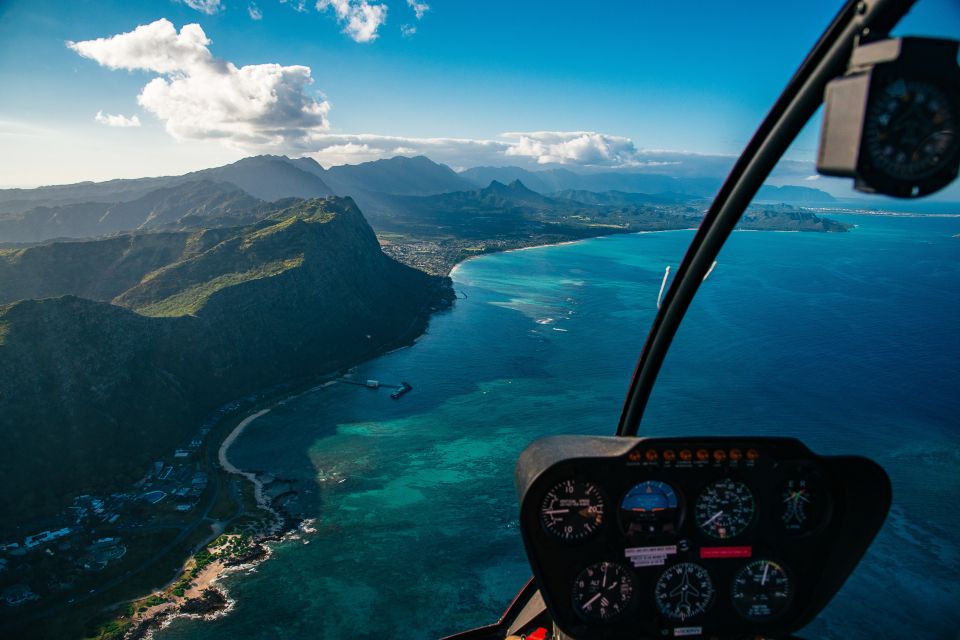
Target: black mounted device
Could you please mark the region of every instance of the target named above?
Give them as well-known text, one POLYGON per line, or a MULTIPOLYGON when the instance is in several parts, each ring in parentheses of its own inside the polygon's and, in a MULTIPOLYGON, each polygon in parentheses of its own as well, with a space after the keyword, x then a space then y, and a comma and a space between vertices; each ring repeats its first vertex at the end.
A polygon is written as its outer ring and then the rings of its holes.
POLYGON ((853 177, 856 190, 905 198, 918 197, 934 193, 954 180, 960 167, 960 138, 957 128, 960 123, 960 68, 957 63, 958 41, 943 39, 907 37, 875 41, 860 45, 854 50, 847 73, 827 84, 817 168, 820 173, 829 176, 853 177))

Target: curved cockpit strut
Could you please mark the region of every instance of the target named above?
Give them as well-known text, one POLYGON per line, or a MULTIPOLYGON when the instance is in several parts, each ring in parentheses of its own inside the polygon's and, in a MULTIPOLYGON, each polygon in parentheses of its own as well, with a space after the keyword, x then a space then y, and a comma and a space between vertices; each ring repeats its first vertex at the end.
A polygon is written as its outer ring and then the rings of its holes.
POLYGON ((459 640, 506 638, 635 638, 700 637, 721 638, 791 638, 824 609, 858 563, 885 521, 891 498, 890 481, 881 466, 860 456, 819 456, 796 439, 764 437, 639 438, 638 429, 661 365, 689 305, 741 216, 781 156, 821 105, 825 105, 817 167, 821 174, 852 177, 858 190, 909 198, 934 193, 956 179, 960 158, 956 124, 960 119, 960 70, 957 65, 958 42, 923 38, 890 38, 888 34, 912 6, 913 0, 848 0, 807 56, 735 164, 705 216, 659 308, 632 379, 615 437, 559 436, 536 440, 521 454, 514 480, 520 503, 520 527, 533 576, 496 624, 451 636, 459 640))

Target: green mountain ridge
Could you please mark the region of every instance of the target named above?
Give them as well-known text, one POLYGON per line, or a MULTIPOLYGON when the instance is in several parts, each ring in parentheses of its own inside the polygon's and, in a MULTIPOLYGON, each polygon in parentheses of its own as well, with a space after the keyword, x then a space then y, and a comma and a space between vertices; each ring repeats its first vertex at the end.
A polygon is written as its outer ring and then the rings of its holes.
POLYGON ((422 329, 430 309, 450 303, 449 281, 403 266, 382 253, 375 235, 351 199, 308 200, 251 226, 210 231, 134 235, 125 248, 120 238, 76 243, 60 243, 22 250, 16 265, 7 251, 5 279, 22 275, 41 280, 37 265, 61 252, 74 253, 73 269, 91 274, 71 281, 63 272, 58 297, 13 301, 0 308, 0 431, 7 445, 0 454, 0 469, 6 481, 0 492, 0 513, 18 515, 4 520, 7 528, 56 511, 73 494, 121 490, 143 475, 151 461, 181 445, 208 412, 225 402, 279 383, 299 380, 349 364, 406 341, 422 329), (131 249, 136 261, 97 259, 101 247, 114 258, 131 249), (100 299, 84 299, 75 294, 92 292, 100 299), (97 277, 113 282, 97 286, 97 277))

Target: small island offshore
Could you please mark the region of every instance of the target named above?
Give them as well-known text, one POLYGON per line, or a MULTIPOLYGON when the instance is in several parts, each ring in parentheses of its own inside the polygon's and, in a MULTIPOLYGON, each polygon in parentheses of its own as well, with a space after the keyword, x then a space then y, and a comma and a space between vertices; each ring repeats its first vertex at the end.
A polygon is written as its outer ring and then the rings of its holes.
MULTIPOLYGON (((643 192, 603 187, 641 188, 652 181, 641 173, 632 187, 620 175, 590 189, 553 189, 546 196, 523 182, 545 178, 504 169, 456 173, 425 158, 399 158, 325 170, 311 160, 261 156, 183 176, 0 191, 0 430, 8 442, 0 458, 6 481, 0 493, 0 562, 1 632, 17 637, 141 637, 176 615, 221 616, 232 604, 217 579, 270 557, 272 541, 315 533, 317 525, 286 510, 290 483, 233 466, 228 447, 244 428, 279 402, 341 379, 356 364, 411 342, 426 329, 431 314, 449 308, 455 299, 448 273, 460 261, 481 254, 612 234, 696 228, 707 205, 703 192, 643 192)), ((841 233, 851 228, 792 203, 757 205, 742 222, 742 229, 841 233)))

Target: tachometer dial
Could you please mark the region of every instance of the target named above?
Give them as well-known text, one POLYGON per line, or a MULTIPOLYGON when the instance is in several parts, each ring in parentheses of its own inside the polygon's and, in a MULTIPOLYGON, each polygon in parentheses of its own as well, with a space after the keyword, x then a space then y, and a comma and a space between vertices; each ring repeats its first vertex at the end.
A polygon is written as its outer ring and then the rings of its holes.
POLYGON ((775 617, 786 609, 791 599, 792 591, 789 575, 781 565, 768 560, 758 560, 749 563, 736 574, 731 589, 731 596, 736 609, 746 619, 757 621, 764 621, 775 617))
POLYGON ((708 572, 698 564, 686 562, 673 565, 663 572, 655 585, 654 594, 658 609, 665 617, 673 620, 684 621, 704 613, 712 602, 714 595, 714 588, 708 572))
POLYGON ((589 566, 580 573, 574 581, 572 593, 575 610, 586 620, 608 622, 615 620, 628 611, 633 603, 635 588, 635 581, 631 570, 617 563, 605 561, 589 566))
POLYGON ((568 542, 583 540, 597 531, 603 522, 604 514, 604 500, 599 489, 595 484, 571 479, 560 483, 547 492, 541 505, 540 518, 544 529, 561 540, 568 542))
POLYGON ((735 537, 747 529, 753 519, 755 511, 755 503, 753 495, 749 488, 743 483, 728 479, 724 479, 708 485, 697 498, 695 509, 695 517, 697 525, 706 535, 716 539, 726 539, 735 537))
POLYGON ((671 485, 660 481, 648 480, 635 485, 624 497, 620 504, 621 518, 629 534, 653 535, 665 530, 671 530, 675 527, 678 516, 678 495, 671 485))

